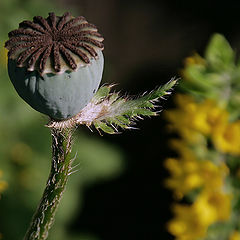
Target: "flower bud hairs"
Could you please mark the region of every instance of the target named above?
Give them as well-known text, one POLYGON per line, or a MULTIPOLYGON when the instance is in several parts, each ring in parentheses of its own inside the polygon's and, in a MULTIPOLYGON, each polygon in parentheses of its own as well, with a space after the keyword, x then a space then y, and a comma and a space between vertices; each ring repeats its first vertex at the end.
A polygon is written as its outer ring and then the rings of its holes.
POLYGON ((104 48, 102 35, 98 31, 96 27, 81 16, 74 17, 68 11, 61 16, 50 13, 46 19, 40 16, 34 17, 32 21, 24 21, 19 24, 19 28, 9 33, 9 40, 4 44, 8 51, 8 71, 10 79, 19 96, 36 110, 51 117, 47 126, 51 128, 52 138, 52 166, 48 181, 39 206, 34 215, 29 228, 25 236, 25 240, 47 240, 48 232, 52 225, 56 210, 65 188, 68 177, 72 172, 72 165, 74 158, 71 158, 72 138, 74 130, 79 125, 95 126, 98 131, 113 134, 117 132, 119 128, 124 129, 130 128, 136 118, 157 115, 156 109, 158 100, 168 95, 177 82, 176 78, 172 79, 164 85, 147 94, 142 95, 138 98, 121 97, 119 93, 111 92, 112 85, 102 87, 98 89, 102 78, 104 59, 102 52, 104 48))

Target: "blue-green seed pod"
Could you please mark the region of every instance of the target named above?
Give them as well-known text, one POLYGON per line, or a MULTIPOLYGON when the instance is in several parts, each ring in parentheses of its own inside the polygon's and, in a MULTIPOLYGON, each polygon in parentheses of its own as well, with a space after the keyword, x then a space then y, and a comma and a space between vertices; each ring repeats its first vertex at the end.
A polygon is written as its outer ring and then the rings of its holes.
POLYGON ((9 33, 10 39, 6 42, 5 47, 9 50, 8 57, 8 71, 10 79, 19 95, 23 99, 36 110, 49 116, 54 119, 59 120, 68 119, 79 113, 89 102, 98 88, 102 77, 104 61, 102 52, 103 46, 103 39, 94 25, 90 24, 82 17, 73 18, 69 13, 65 13, 62 17, 57 17, 54 13, 50 13, 48 18, 34 17, 33 22, 29 21, 24 21, 19 24, 19 29, 13 31, 9 33))

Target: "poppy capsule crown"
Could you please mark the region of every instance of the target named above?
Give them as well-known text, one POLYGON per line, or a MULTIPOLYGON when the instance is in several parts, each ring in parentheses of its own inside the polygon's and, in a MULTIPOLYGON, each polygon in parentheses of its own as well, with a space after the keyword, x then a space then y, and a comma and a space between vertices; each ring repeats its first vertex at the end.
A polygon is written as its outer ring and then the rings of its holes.
POLYGON ((102 51, 104 47, 103 43, 103 38, 94 25, 87 22, 85 18, 81 16, 74 18, 68 12, 59 17, 52 13, 46 19, 39 16, 33 18, 33 21, 24 21, 19 24, 19 28, 9 33, 9 40, 5 43, 5 47, 9 50, 8 55, 8 69, 10 78, 18 94, 29 104, 38 111, 48 115, 54 119, 64 119, 69 118, 77 114, 91 99, 98 87, 102 78, 103 66, 103 58, 102 51))

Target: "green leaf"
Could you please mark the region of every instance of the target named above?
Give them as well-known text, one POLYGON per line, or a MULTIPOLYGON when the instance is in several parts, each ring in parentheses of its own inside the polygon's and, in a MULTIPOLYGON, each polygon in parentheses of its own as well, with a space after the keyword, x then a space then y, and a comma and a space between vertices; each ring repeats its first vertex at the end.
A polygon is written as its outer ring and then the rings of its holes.
POLYGON ((104 132, 110 134, 114 134, 115 132, 113 128, 109 126, 105 123, 100 121, 96 121, 93 123, 95 127, 97 130, 100 129, 104 132))
POLYGON ((96 102, 97 102, 104 98, 108 96, 111 88, 111 86, 104 86, 100 88, 97 92, 94 97, 96 102))
POLYGON ((235 55, 233 50, 226 39, 220 34, 214 34, 210 40, 210 41, 206 50, 205 56, 210 65, 213 69, 217 71, 221 71, 226 70, 233 67, 234 63, 235 55))
POLYGON ((111 93, 110 90, 111 87, 104 87, 100 88, 91 102, 91 109, 87 110, 88 105, 82 115, 87 116, 87 121, 83 119, 78 119, 78 121, 89 126, 93 124, 96 128, 101 130, 106 133, 112 134, 118 132, 117 128, 121 128, 125 129, 130 127, 134 122, 135 118, 140 118, 143 116, 156 116, 157 114, 155 110, 157 106, 157 101, 165 96, 170 94, 170 90, 176 85, 177 81, 176 79, 169 80, 169 82, 153 91, 152 90, 149 94, 145 94, 135 99, 131 99, 128 97, 120 97, 119 93, 111 93), (94 118, 90 119, 86 112, 88 111, 90 113, 94 112, 94 118), (101 99, 101 102, 98 100, 101 99), (95 107, 95 110, 92 109, 95 107))

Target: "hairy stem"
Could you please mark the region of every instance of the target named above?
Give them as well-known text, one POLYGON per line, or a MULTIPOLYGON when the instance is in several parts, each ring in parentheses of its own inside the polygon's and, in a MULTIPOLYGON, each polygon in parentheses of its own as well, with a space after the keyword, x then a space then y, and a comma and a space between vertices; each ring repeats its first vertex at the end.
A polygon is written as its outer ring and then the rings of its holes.
POLYGON ((49 229, 50 229, 53 223, 55 214, 65 189, 68 177, 71 171, 71 167, 73 160, 70 155, 72 142, 73 129, 65 129, 59 130, 55 129, 51 129, 52 139, 52 164, 50 174, 47 183, 46 187, 39 205, 33 217, 29 228, 25 236, 24 240, 43 240, 47 239, 49 229))

